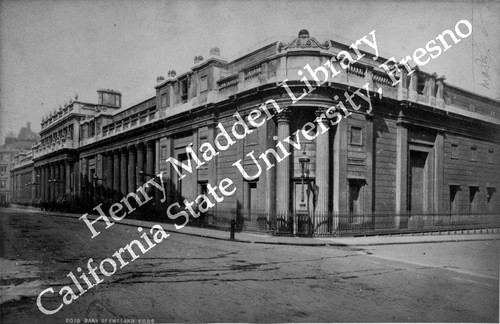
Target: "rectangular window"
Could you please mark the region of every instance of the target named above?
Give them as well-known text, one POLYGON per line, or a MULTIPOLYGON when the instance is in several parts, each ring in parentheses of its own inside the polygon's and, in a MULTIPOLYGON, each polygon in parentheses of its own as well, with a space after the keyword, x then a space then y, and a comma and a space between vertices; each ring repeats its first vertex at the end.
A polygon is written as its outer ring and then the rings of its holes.
POLYGON ((451 158, 454 159, 458 159, 458 144, 452 144, 451 147, 451 158))
POLYGON ((160 106, 162 107, 166 107, 167 105, 167 94, 166 92, 161 94, 160 106))
POLYGON ((247 135, 244 139, 245 146, 258 145, 259 139, 258 133, 258 129, 256 128, 249 127, 249 128, 252 132, 248 134, 247 135))
POLYGON ((1 167, 0 165, 0 174, 3 175, 6 173, 6 169, 7 167, 6 165, 2 165, 1 167))
POLYGON ((450 207, 450 213, 457 213, 459 204, 458 201, 459 201, 458 196, 458 192, 461 190, 459 185, 450 185, 450 201, 449 199, 450 207))
POLYGON ((478 156, 477 155, 477 147, 473 146, 471 148, 471 161, 477 161, 478 156))
POLYGON ((0 180, 0 187, 1 189, 5 189, 6 187, 6 180, 0 180))
POLYGON ((488 152, 488 163, 493 164, 494 164, 494 151, 493 149, 489 149, 488 152))
POLYGON ((350 143, 354 145, 362 145, 362 128, 358 127, 351 127, 351 139, 350 143))
POLYGON ((470 186, 469 189, 469 212, 472 213, 477 212, 478 208, 478 197, 479 187, 477 186, 470 186))
POLYGON ((202 92, 207 90, 208 88, 208 79, 207 75, 203 76, 202 76, 200 80, 200 91, 202 92))
POLYGON ((188 98, 188 81, 189 80, 185 79, 181 81, 181 99, 183 103, 187 102, 188 98))
POLYGON ((91 121, 89 125, 89 130, 90 134, 89 137, 94 137, 95 135, 95 122, 93 121, 91 121))

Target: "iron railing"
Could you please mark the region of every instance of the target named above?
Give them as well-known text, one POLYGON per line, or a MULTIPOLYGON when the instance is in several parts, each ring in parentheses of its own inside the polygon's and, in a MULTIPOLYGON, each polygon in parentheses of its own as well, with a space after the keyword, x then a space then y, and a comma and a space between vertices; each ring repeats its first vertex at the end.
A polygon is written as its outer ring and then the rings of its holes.
POLYGON ((346 236, 369 235, 400 234, 454 231, 478 229, 500 228, 500 213, 496 212, 484 213, 464 213, 460 214, 440 213, 373 214, 337 214, 329 213, 312 215, 296 213, 257 213, 253 212, 251 216, 244 217, 245 222, 239 222, 239 229, 269 233, 275 235, 322 236, 346 236))

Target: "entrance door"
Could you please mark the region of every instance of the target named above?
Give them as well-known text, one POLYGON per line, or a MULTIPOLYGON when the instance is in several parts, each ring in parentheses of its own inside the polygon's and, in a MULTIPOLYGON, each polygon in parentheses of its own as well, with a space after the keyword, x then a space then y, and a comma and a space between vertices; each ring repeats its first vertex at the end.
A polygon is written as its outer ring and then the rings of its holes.
POLYGON ((421 213, 427 211, 428 181, 427 161, 428 153, 419 151, 410 151, 410 169, 408 182, 409 190, 409 210, 413 213, 421 213))
POLYGON ((363 182, 357 179, 349 179, 349 198, 348 203, 349 219, 349 223, 360 223, 363 215, 363 211, 362 194, 361 190, 363 182))

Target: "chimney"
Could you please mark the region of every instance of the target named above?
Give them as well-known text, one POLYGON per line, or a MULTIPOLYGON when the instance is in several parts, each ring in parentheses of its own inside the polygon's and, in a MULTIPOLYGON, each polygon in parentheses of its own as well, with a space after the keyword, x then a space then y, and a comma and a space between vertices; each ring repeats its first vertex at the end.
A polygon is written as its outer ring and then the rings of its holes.
POLYGON ((30 125, 31 127, 31 123, 29 122, 27 122, 27 129, 30 130, 31 130, 30 125))

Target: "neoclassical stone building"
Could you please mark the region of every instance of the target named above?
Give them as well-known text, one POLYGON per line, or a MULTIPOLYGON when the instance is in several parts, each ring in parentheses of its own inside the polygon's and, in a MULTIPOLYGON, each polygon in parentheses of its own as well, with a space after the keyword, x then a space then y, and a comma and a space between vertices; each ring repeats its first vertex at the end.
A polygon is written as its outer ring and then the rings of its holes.
POLYGON ((85 206, 86 212, 100 202, 111 203, 132 192, 149 179, 162 173, 169 200, 161 204, 158 195, 149 211, 165 217, 165 209, 174 201, 193 200, 200 194, 206 193, 208 184, 217 185, 223 178, 231 178, 237 191, 214 206, 200 221, 212 224, 238 217, 242 224, 255 224, 258 218, 280 215, 307 215, 317 224, 329 217, 328 226, 334 228, 343 223, 381 225, 388 222, 397 227, 407 227, 413 214, 467 214, 499 211, 500 102, 460 89, 445 82, 445 78, 418 70, 410 74, 402 68, 396 87, 381 66, 387 59, 367 54, 345 69, 332 59, 341 51, 351 51, 349 45, 330 40, 320 42, 304 30, 290 42, 273 41, 229 62, 221 55, 218 48, 211 48, 209 57, 195 56, 193 68, 179 75, 171 69, 166 78, 158 76, 155 96, 131 107, 121 108, 121 93, 109 90, 98 90, 98 104, 73 102, 42 120, 41 142, 33 147, 33 163, 36 182, 35 199, 43 205, 85 206), (273 100, 282 110, 250 133, 200 167, 190 172, 178 167, 186 175, 183 179, 167 159, 172 157, 184 164, 193 159, 185 147, 191 145, 195 152, 206 142, 213 143, 220 131, 219 123, 229 132, 236 120, 233 115, 237 112, 244 118, 268 100, 273 100), (300 148, 284 143, 292 155, 270 168, 266 169, 255 179, 247 181, 233 164, 240 159, 248 173, 257 172, 257 166, 248 155, 273 157, 269 150, 297 131, 301 142, 300 148), (315 69, 328 61, 342 72, 294 103, 281 82, 287 80, 287 86, 297 97, 307 89, 303 80, 305 64, 315 69), (317 118, 342 100, 348 111, 337 125, 317 118), (372 108, 358 96, 353 99, 360 109, 355 109, 344 97, 368 86, 372 108), (301 131, 309 122, 316 126, 311 135, 323 128, 317 123, 331 123, 328 132, 306 137, 301 131))

